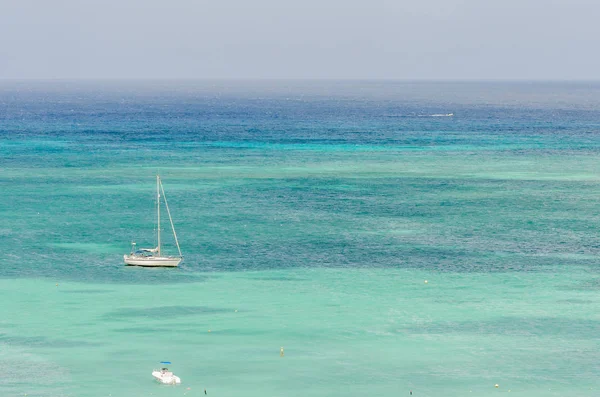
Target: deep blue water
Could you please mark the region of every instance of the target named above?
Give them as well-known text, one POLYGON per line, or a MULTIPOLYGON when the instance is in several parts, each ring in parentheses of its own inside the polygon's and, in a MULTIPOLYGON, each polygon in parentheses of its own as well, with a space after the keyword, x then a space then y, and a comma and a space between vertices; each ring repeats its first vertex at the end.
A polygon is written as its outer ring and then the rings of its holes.
POLYGON ((315 266, 429 268, 445 271, 533 271, 556 263, 556 255, 571 255, 571 261, 595 266, 600 245, 595 233, 600 217, 596 203, 600 117, 600 83, 518 83, 251 81, 108 82, 3 82, 0 86, 0 182, 5 195, 0 208, 6 220, 0 238, 15 256, 0 271, 3 276, 67 274, 76 278, 122 279, 103 268, 114 266, 139 227, 150 240, 153 173, 163 173, 185 249, 191 254, 185 265, 191 270, 244 270, 315 266), (92 252, 98 274, 77 265, 92 252), (61 261, 65 267, 38 262, 61 261), (68 244, 85 244, 74 250, 68 244))

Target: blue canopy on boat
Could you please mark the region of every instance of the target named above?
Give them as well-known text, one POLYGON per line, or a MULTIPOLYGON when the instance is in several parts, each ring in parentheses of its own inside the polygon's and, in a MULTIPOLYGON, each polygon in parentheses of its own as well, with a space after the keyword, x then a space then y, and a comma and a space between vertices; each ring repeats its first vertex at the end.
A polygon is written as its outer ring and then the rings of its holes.
POLYGON ((167 361, 162 361, 159 363, 164 364, 171 364, 171 362, 167 361))

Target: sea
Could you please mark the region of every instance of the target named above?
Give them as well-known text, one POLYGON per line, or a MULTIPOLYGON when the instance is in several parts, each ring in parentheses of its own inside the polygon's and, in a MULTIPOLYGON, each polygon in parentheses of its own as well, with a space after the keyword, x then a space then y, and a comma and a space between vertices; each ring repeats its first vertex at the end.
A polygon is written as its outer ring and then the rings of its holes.
MULTIPOLYGON (((0 81, 0 396, 59 397, 171 397, 175 396, 246 397, 309 396, 313 397, 472 396, 600 396, 600 82, 523 82, 231 80, 77 81, 0 81), (122 259, 134 241, 142 248, 156 245, 156 174, 161 177, 184 260, 178 269, 125 267, 122 259), (182 381, 181 386, 159 385, 150 374, 164 362, 182 381)), ((163 208, 163 253, 178 253, 163 208)))

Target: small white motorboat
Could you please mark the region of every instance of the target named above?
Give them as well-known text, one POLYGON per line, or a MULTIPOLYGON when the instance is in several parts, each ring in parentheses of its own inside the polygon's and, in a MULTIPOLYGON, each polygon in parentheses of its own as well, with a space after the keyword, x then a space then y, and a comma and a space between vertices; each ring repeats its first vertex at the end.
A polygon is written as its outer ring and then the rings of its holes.
MULTIPOLYGON (((166 367, 163 367, 159 370, 153 370, 152 375, 156 380, 163 384, 170 384, 174 385, 176 384, 180 384, 181 382, 180 378, 176 376, 166 367)), ((161 362, 161 364, 170 364, 170 362, 161 362)))

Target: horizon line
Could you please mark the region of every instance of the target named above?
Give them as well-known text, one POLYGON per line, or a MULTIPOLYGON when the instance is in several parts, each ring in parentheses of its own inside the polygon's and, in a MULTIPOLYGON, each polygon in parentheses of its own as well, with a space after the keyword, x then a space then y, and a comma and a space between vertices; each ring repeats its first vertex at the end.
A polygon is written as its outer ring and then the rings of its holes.
POLYGON ((528 78, 340 78, 318 77, 38 77, 0 77, 0 82, 81 82, 104 81, 137 81, 142 82, 161 81, 165 82, 170 81, 237 81, 244 82, 277 81, 316 81, 349 82, 462 82, 466 83, 473 82, 487 82, 494 83, 499 82, 540 83, 545 82, 549 83, 553 82, 557 83, 574 82, 589 83, 600 82, 600 78, 562 78, 550 79, 528 78))

